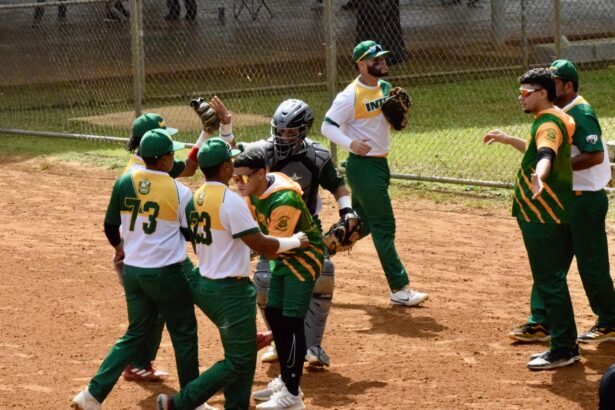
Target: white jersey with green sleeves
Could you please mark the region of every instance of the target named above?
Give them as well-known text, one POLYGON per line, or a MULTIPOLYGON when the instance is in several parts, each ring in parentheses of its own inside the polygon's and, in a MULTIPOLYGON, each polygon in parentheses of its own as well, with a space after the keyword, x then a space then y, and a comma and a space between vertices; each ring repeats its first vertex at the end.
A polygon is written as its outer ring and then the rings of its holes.
POLYGON ((391 85, 380 78, 378 85, 373 87, 361 83, 358 76, 354 81, 349 84, 343 91, 338 94, 325 116, 325 121, 338 126, 343 133, 353 140, 361 140, 368 139, 368 143, 372 148, 367 156, 380 156, 388 154, 390 147, 390 127, 381 111, 381 107, 388 95, 391 85))
POLYGON ((180 231, 180 227, 188 228, 184 210, 192 195, 189 189, 172 178, 168 173, 137 167, 133 167, 126 173, 119 177, 115 183, 105 217, 105 223, 121 226, 121 233, 124 243, 125 258, 124 264, 141 268, 160 268, 186 260, 186 248, 185 239, 180 231))
POLYGON ((197 189, 186 207, 186 214, 194 242, 199 261, 198 265, 201 276, 213 279, 220 279, 228 277, 250 277, 250 249, 240 238, 245 235, 260 232, 245 200, 222 183, 214 182, 208 182, 197 189))
POLYGON ((576 126, 573 138, 573 144, 571 148, 571 156, 573 157, 583 152, 596 152, 601 151, 605 153, 604 157, 602 162, 587 169, 575 171, 573 173, 573 190, 578 191, 598 191, 603 189, 611 179, 611 171, 606 141, 602 136, 602 132, 598 119, 591 106, 582 96, 578 96, 562 109, 567 113, 574 118, 576 126))

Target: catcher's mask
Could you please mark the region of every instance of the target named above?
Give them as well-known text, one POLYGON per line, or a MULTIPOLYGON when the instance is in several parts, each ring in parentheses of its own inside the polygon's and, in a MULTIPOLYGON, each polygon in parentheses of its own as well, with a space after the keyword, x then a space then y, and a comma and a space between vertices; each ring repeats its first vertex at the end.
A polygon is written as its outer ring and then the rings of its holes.
POLYGON ((274 144, 274 155, 277 160, 282 160, 291 155, 299 154, 306 150, 305 139, 309 130, 313 123, 313 114, 311 109, 308 104, 300 100, 294 99, 289 99, 281 103, 276 110, 271 121, 271 134, 274 144))

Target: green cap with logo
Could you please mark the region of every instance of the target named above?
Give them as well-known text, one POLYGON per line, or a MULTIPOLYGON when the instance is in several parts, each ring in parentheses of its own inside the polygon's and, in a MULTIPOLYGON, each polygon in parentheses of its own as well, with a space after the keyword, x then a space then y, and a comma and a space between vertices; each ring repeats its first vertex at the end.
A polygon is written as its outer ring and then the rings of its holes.
POLYGON ((220 138, 214 137, 205 141, 199 150, 198 155, 199 168, 210 168, 221 164, 242 152, 240 149, 232 149, 230 145, 220 138))
POLYGON ((155 129, 146 132, 141 139, 139 149, 140 156, 144 158, 156 158, 181 149, 185 148, 184 144, 179 142, 173 141, 167 130, 163 129, 155 129))
POLYGON ((559 78, 565 81, 571 81, 577 83, 579 82, 579 78, 578 71, 575 65, 571 61, 564 59, 560 59, 554 61, 551 65, 550 69, 552 72, 554 77, 559 78))
POLYGON ((167 127, 164 119, 160 115, 152 113, 145 113, 139 117, 134 120, 132 127, 132 135, 138 138, 143 136, 147 132, 154 129, 162 129, 166 130, 168 135, 172 136, 178 132, 178 130, 174 128, 167 127))
POLYGON ((361 42, 357 44, 353 51, 353 61, 356 63, 360 61, 371 59, 389 54, 391 51, 384 50, 382 46, 374 41, 370 40, 366 40, 361 42))

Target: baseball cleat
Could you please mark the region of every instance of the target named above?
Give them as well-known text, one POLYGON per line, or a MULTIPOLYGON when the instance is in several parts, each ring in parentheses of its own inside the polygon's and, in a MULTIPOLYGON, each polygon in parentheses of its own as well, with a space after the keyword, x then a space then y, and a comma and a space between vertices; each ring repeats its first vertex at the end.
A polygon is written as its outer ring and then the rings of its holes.
POLYGON ((584 343, 594 343, 596 344, 607 341, 615 341, 615 327, 605 326, 601 326, 595 325, 588 331, 578 336, 578 341, 584 343))
POLYGON ((306 354, 305 360, 308 362, 308 367, 328 367, 330 364, 330 359, 322 347, 316 345, 309 348, 306 354))
POLYGON ((516 327, 507 335, 512 339, 519 341, 528 343, 535 342, 545 342, 550 340, 550 335, 549 331, 547 327, 541 324, 533 323, 527 323, 516 327))
POLYGON ((272 394, 271 398, 269 400, 259 404, 256 407, 256 409, 263 410, 301 410, 306 409, 302 399, 302 394, 300 389, 299 394, 295 396, 290 393, 284 385, 282 389, 272 394))
POLYGON ((265 351, 262 355, 260 360, 264 363, 270 363, 275 362, 278 360, 277 349, 276 351, 275 343, 272 342, 271 344, 265 351))
POLYGON ((395 292, 390 292, 390 303, 394 305, 415 306, 420 304, 428 299, 429 295, 426 293, 419 292, 411 289, 407 286, 404 286, 403 288, 395 292))
POLYGON ((264 389, 256 391, 252 393, 252 398, 256 401, 266 401, 270 400, 272 395, 277 392, 281 390, 284 386, 284 382, 281 380, 281 376, 278 376, 268 383, 267 387, 264 389))
POLYGON ((127 381, 154 382, 160 382, 169 375, 168 373, 163 371, 154 369, 152 365, 145 369, 136 368, 131 365, 128 365, 123 372, 122 375, 127 381))
POLYGON ((553 350, 546 351, 542 353, 532 355, 529 363, 528 361, 528 368, 532 370, 546 370, 570 365, 581 359, 580 348, 576 345, 571 348, 560 348, 553 350))
POLYGON ((71 404, 71 408, 79 410, 101 410, 101 405, 91 394, 86 388, 78 393, 73 399, 71 404))

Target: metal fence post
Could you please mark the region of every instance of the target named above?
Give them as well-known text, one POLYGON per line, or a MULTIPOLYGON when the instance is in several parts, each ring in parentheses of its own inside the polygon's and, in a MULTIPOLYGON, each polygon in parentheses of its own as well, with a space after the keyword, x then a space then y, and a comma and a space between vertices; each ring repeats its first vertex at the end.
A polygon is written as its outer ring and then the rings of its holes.
POLYGON ((145 82, 144 77, 144 54, 143 29, 142 0, 131 0, 131 39, 133 74, 133 103, 135 114, 135 118, 142 114, 142 108, 143 90, 145 82))
POLYGON ((554 0, 553 6, 554 6, 553 10, 554 18, 554 35, 555 55, 555 59, 560 59, 562 54, 561 45, 561 25, 560 4, 560 0, 554 0))
MULTIPOLYGON (((335 29, 335 18, 333 10, 333 0, 324 0, 324 22, 325 34, 326 56, 327 93, 330 102, 333 102, 337 92, 337 53, 335 29)), ((337 146, 331 141, 330 146, 331 157, 335 165, 337 165, 337 146)))
POLYGON ((529 52, 528 45, 527 22, 527 0, 520 0, 520 20, 521 40, 522 64, 524 72, 529 69, 529 52))
POLYGON ((495 45, 502 45, 506 40, 507 31, 506 22, 506 2, 499 0, 491 0, 491 29, 492 39, 495 45))

